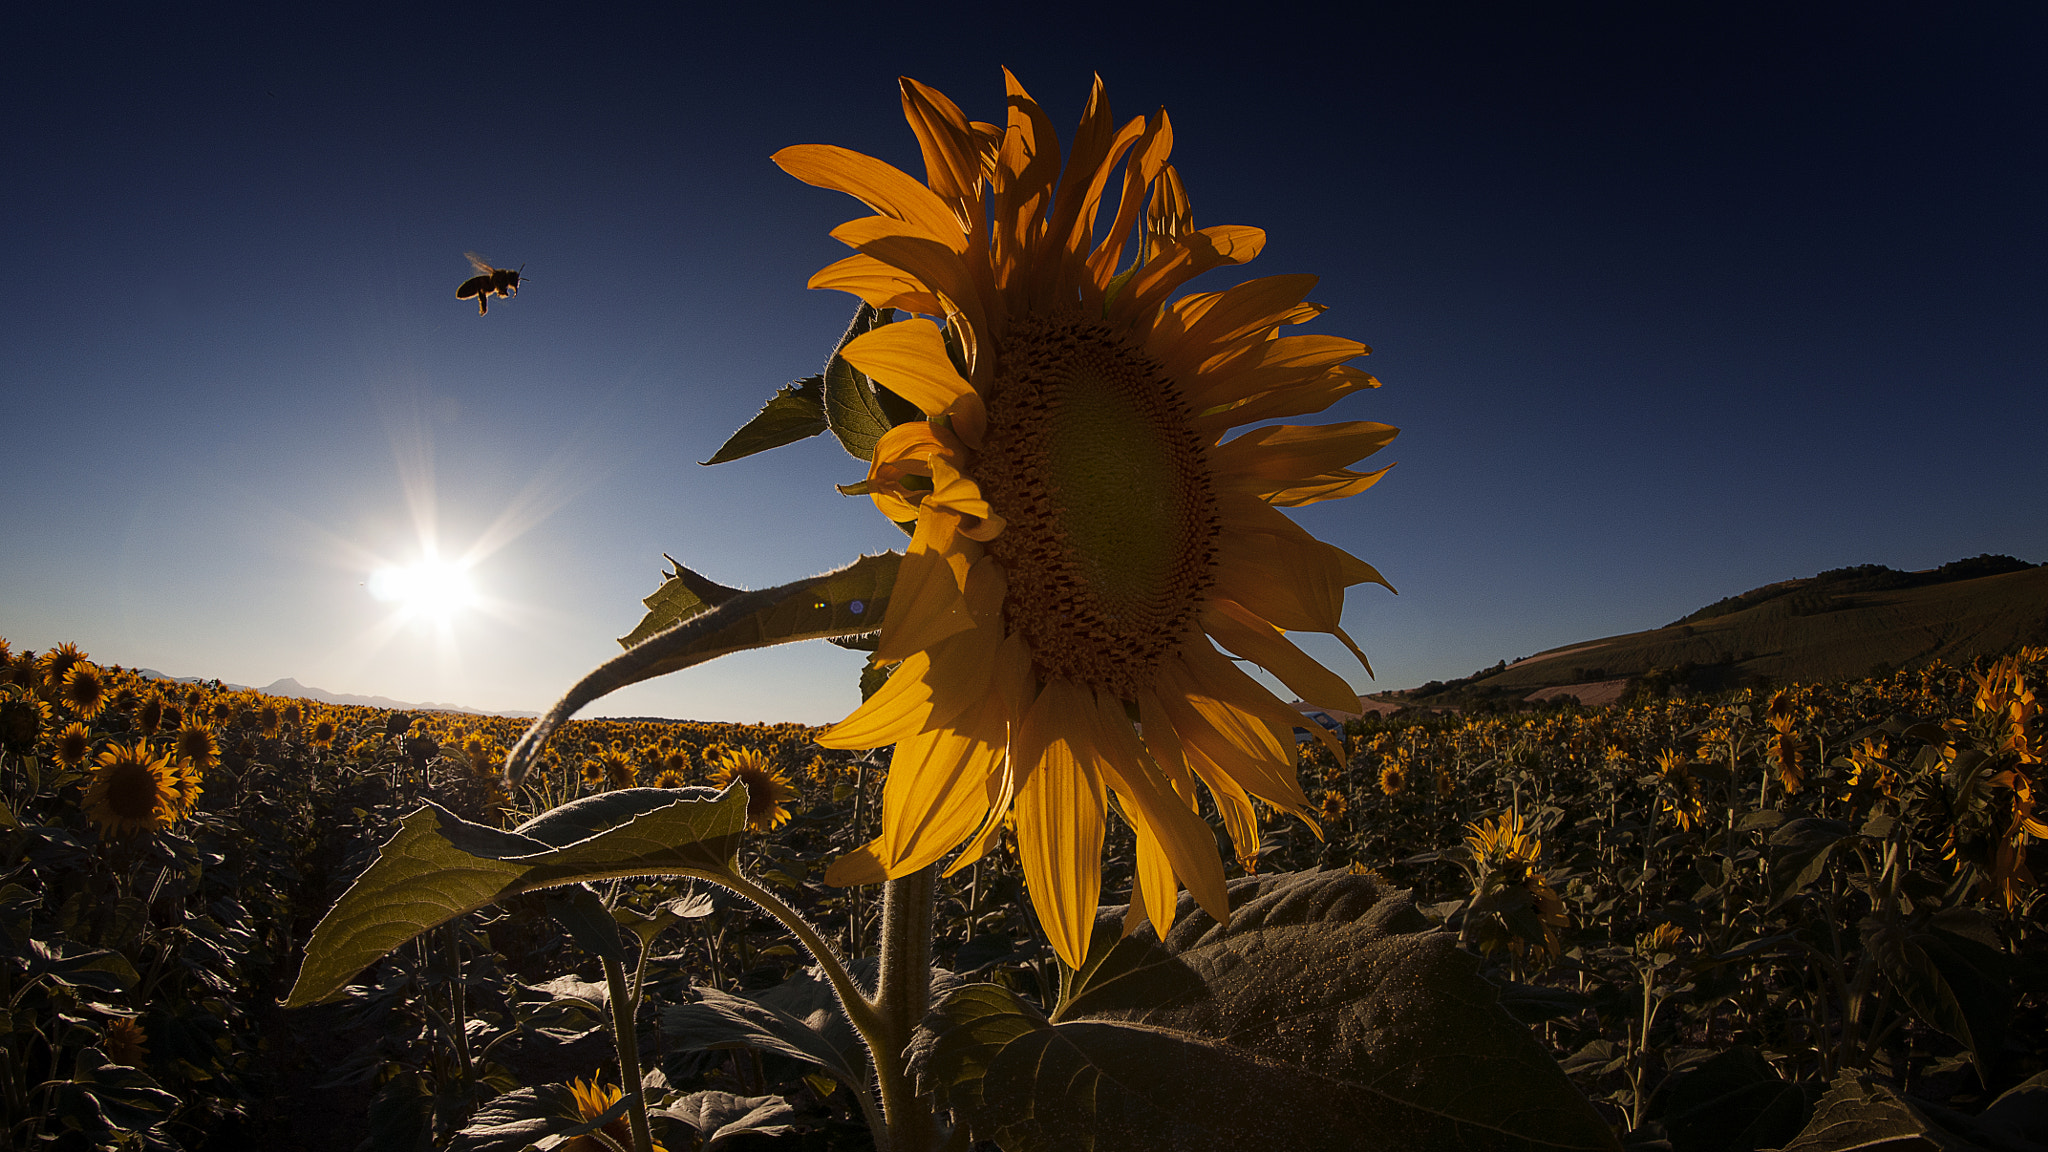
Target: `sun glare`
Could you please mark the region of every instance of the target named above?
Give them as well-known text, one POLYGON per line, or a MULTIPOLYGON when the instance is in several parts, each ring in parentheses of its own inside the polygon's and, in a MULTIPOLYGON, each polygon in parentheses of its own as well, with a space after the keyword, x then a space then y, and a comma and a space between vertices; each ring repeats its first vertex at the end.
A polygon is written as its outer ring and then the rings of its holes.
POLYGON ((478 599, 464 565, 429 558, 408 566, 380 568, 369 576, 368 585, 371 595, 381 601, 393 603, 408 617, 445 621, 462 609, 474 606, 478 599))

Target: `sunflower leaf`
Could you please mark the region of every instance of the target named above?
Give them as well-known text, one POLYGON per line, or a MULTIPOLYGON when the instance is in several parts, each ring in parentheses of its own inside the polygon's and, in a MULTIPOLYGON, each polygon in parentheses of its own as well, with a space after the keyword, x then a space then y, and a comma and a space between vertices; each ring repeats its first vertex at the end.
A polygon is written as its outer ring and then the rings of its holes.
POLYGON ((1087 1145, 1106 1152, 1167 1147, 1195 1149, 1615 1149, 1614 1136, 1529 1032, 1506 1013, 1473 959, 1416 912, 1409 894, 1349 873, 1314 872, 1250 878, 1232 885, 1233 922, 1224 928, 1187 902, 1164 943, 1146 933, 1118 940, 1122 910, 1105 910, 1089 955, 1055 1017, 1046 1020, 1001 986, 969 984, 937 1005, 912 1053, 920 1086, 964 1118, 974 1134, 1017 1152, 1087 1145))
POLYGON ((626 636, 619 639, 620 646, 629 649, 653 635, 712 608, 739 594, 743 591, 718 584, 683 566, 664 554, 671 567, 659 588, 642 602, 648 611, 639 624, 626 636))
MULTIPOLYGON (((771 588, 733 593, 708 611, 699 606, 677 624, 659 630, 586 675, 523 735, 506 760, 506 774, 514 784, 521 780, 555 730, 584 705, 622 687, 699 664, 723 655, 777 644, 875 631, 884 617, 902 555, 881 552, 822 575, 771 588)), ((690 594, 708 602, 708 595, 699 587, 690 594)))
POLYGON ((710 459, 699 463, 708 466, 731 461, 818 435, 828 428, 823 406, 823 378, 821 373, 784 385, 752 419, 732 434, 710 459))
POLYGON ((717 881, 737 874, 736 850, 746 823, 746 788, 737 784, 718 794, 708 789, 624 789, 584 798, 550 811, 509 832, 469 822, 431 802, 403 818, 396 833, 316 927, 306 949, 306 959, 286 1005, 295 1007, 335 999, 351 976, 424 931, 473 910, 520 893, 592 880, 651 875, 688 875, 717 881))
POLYGON ((849 454, 864 462, 871 461, 877 441, 895 425, 923 417, 919 410, 842 359, 840 351, 851 339, 895 319, 893 310, 877 310, 862 302, 830 357, 823 375, 824 415, 832 432, 849 454))

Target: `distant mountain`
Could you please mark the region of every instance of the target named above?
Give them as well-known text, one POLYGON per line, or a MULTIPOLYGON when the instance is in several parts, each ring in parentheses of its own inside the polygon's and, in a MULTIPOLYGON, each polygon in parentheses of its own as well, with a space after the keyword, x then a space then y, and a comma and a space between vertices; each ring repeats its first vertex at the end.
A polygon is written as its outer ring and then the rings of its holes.
POLYGON ((1611 703, 1637 682, 1715 691, 1756 683, 1792 683, 1883 675, 1940 661, 1960 666, 2025 644, 2048 645, 2048 567, 1987 554, 1922 572, 1906 572, 1869 564, 1776 583, 1719 601, 1662 628, 1574 642, 1453 680, 1361 699, 1364 707, 1409 705, 1471 707, 1569 695, 1589 703, 1611 703))
MULTIPOLYGON (((330 704, 363 706, 406 711, 440 711, 519 718, 536 718, 540 714, 532 711, 513 711, 491 712, 459 704, 432 702, 411 703, 381 696, 367 696, 330 692, 322 689, 304 686, 292 678, 282 678, 265 687, 256 688, 223 682, 223 687, 232 690, 251 690, 274 696, 308 699, 330 704)), ((147 678, 184 683, 199 683, 205 678, 196 677, 172 677, 153 669, 139 668, 134 672, 147 678)))

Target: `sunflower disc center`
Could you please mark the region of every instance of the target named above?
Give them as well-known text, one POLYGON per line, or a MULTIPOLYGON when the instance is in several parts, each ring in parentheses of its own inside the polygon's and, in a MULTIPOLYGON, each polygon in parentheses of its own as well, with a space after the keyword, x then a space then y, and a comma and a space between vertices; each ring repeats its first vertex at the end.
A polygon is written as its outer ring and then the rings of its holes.
POLYGON ((1075 316, 1022 319, 1007 332, 989 407, 989 427, 976 475, 984 494, 1008 526, 988 547, 1008 576, 1008 626, 1026 636, 1042 676, 1071 678, 1129 701, 1152 680, 1155 666, 1192 628, 1202 594, 1213 582, 1217 508, 1201 438, 1191 429, 1181 392, 1154 361, 1129 346, 1108 325, 1075 316))

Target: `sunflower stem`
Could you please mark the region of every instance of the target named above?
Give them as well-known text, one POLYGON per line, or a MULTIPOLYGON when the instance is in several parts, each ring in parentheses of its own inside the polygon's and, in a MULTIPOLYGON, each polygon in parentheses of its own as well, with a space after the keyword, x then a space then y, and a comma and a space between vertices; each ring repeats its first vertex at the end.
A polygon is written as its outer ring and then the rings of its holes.
POLYGON ((931 951, 935 897, 935 865, 918 871, 887 882, 884 887, 879 979, 875 1007, 884 1028, 886 1051, 875 1050, 876 1075, 881 1087, 889 1139, 889 1152, 929 1152, 937 1146, 937 1135, 929 1106, 918 1101, 903 1056, 930 1003, 931 951))
POLYGON ((621 962, 606 956, 602 961, 607 982, 614 1037, 620 1064, 622 1087, 630 1102, 628 1114, 635 1152, 652 1152, 653 1144, 645 1103, 645 1093, 639 1058, 637 1028, 637 990, 629 987, 621 962))

